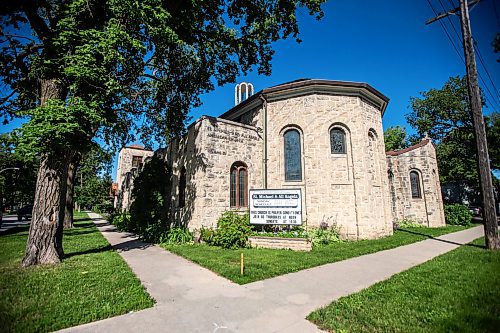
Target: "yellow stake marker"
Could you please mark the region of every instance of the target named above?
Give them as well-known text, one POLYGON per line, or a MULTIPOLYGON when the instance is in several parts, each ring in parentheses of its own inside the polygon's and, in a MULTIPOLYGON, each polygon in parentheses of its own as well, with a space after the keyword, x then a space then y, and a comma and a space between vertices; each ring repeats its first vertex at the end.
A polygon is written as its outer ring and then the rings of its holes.
POLYGON ((241 252, 240 268, 240 274, 243 275, 244 271, 244 254, 242 253, 241 252))

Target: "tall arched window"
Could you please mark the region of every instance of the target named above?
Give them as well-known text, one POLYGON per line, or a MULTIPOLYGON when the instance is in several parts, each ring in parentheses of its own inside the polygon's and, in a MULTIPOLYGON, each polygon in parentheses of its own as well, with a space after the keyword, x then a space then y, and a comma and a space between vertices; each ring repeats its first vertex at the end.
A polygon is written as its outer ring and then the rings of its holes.
POLYGON ((186 180, 186 169, 183 167, 180 172, 179 181, 179 207, 181 208, 185 206, 185 200, 186 180))
POLYGON ((332 128, 330 132, 331 153, 334 154, 345 154, 346 152, 346 138, 344 130, 343 130, 339 128, 332 128))
POLYGON ((246 165, 240 162, 236 162, 231 166, 230 175, 230 206, 235 208, 246 207, 248 206, 248 198, 247 194, 248 190, 248 174, 246 165))
POLYGON ((410 174, 410 178, 411 192, 412 198, 419 198, 423 197, 421 195, 420 178, 419 173, 415 171, 411 171, 410 174))
POLYGON ((284 133, 284 154, 285 176, 285 181, 302 181, 301 153, 301 149, 300 134, 298 130, 294 129, 290 129, 284 133))

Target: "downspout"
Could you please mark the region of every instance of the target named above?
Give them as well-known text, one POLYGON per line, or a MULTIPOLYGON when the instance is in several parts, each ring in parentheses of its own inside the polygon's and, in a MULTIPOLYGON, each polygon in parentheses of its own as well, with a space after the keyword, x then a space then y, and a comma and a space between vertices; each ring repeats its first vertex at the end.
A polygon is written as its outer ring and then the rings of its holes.
POLYGON ((262 158, 263 177, 262 182, 263 180, 263 188, 266 189, 268 188, 267 171, 268 156, 267 147, 267 99, 266 99, 264 94, 262 94, 258 97, 263 101, 263 160, 262 158))

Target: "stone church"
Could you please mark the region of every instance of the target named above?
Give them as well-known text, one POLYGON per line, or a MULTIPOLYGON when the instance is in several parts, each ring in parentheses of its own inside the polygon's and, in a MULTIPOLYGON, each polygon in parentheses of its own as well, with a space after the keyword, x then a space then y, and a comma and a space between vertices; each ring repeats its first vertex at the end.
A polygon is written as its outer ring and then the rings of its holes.
MULTIPOLYGON (((163 155, 172 171, 170 200, 175 220, 191 229, 216 226, 217 220, 226 210, 248 211, 249 189, 301 189, 303 226, 316 227, 322 222, 337 225, 343 237, 350 239, 370 239, 392 234, 393 222, 407 219, 433 228, 445 224, 435 149, 429 139, 425 138, 418 144, 403 150, 385 152, 382 121, 389 99, 377 90, 365 83, 309 79, 303 79, 268 88, 253 94, 253 85, 245 83, 238 85, 235 92, 235 106, 217 118, 203 116, 190 125, 185 136, 177 142, 172 143, 163 155)), ((119 156, 115 207, 128 210, 131 180, 143 161, 154 153, 136 146, 122 149, 119 156)))

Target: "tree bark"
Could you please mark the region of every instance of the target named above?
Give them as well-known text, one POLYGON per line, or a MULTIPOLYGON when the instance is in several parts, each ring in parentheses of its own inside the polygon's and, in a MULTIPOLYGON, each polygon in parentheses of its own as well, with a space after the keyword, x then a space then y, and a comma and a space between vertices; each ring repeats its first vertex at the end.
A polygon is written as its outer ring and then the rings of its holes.
MULTIPOLYGON (((68 151, 60 151, 58 152, 46 153, 42 155, 40 165, 38 172, 32 218, 30 226, 28 239, 24 257, 22 263, 24 267, 40 264, 51 264, 60 262, 64 254, 62 245, 64 210, 66 198, 68 167, 72 157, 72 153, 68 151)), ((57 99, 62 100, 65 96, 64 90, 56 80, 52 79, 40 79, 40 102, 42 106, 50 99, 57 99)))
POLYGON ((73 228, 73 224, 74 222, 73 218, 74 202, 74 182, 76 171, 77 158, 75 156, 71 161, 68 167, 67 184, 66 199, 64 209, 65 207, 64 214, 64 218, 63 225, 64 229, 68 229, 73 228))
POLYGON ((62 244, 64 209, 66 200, 67 178, 67 174, 68 166, 70 161, 69 154, 52 154, 43 156, 38 173, 32 219, 30 227, 28 240, 24 258, 21 264, 25 267, 40 264, 51 264, 60 262, 64 254, 62 244))

